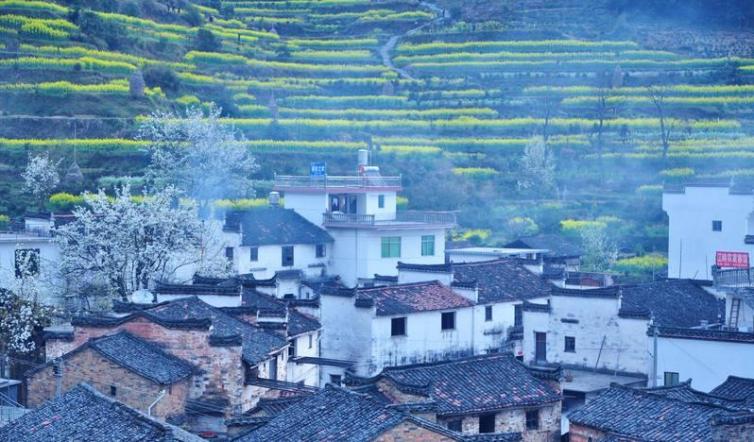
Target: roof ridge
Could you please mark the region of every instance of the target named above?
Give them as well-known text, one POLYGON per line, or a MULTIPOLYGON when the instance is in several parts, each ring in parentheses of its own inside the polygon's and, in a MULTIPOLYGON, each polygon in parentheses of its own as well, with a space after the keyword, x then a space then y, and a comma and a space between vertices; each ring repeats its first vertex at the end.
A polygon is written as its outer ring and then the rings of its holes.
POLYGON ((419 281, 407 283, 401 283, 397 284, 374 287, 356 287, 351 290, 355 290, 359 292, 378 291, 387 289, 396 288, 417 286, 430 285, 440 285, 444 287, 448 287, 437 280, 430 280, 428 281, 419 281))
POLYGON ((394 372, 404 370, 418 368, 435 366, 439 365, 456 364, 468 363, 480 360, 494 359, 508 357, 515 360, 512 353, 506 352, 499 352, 497 353, 490 353, 463 357, 455 359, 449 359, 434 361, 395 366, 384 367, 381 374, 390 371, 394 372))
POLYGON ((697 401, 686 401, 659 394, 654 394, 644 389, 639 389, 615 383, 612 383, 608 389, 618 389, 646 397, 650 397, 654 400, 663 400, 676 403, 688 404, 719 409, 722 411, 731 412, 738 412, 742 410, 731 408, 721 405, 712 403, 697 401))

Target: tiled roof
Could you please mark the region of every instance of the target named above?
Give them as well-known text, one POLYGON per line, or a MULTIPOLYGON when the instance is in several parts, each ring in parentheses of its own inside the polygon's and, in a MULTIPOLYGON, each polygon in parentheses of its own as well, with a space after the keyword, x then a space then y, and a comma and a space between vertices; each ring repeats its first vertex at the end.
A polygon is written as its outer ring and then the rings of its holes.
POLYGON ((749 407, 754 407, 754 379, 734 376, 728 376, 725 382, 713 389, 710 394, 736 400, 743 400, 749 407))
POLYGON ((289 309, 288 322, 288 336, 296 336, 301 334, 315 331, 321 329, 322 327, 321 323, 315 318, 292 308, 289 309))
MULTIPOLYGON (((658 335, 663 337, 715 341, 719 341, 743 343, 754 344, 754 333, 712 329, 689 328, 667 327, 658 327, 658 335)), ((652 334, 651 329, 647 334, 652 334)))
POLYGON ((288 407, 264 425, 236 439, 239 442, 266 441, 318 441, 359 442, 372 440, 405 421, 409 421, 449 438, 462 441, 462 436, 437 425, 396 409, 387 407, 368 396, 329 385, 325 389, 288 407))
POLYGON ((245 412, 244 411, 244 416, 262 416, 273 417, 279 414, 290 406, 299 402, 310 396, 310 394, 299 394, 297 395, 279 398, 260 398, 255 407, 245 412))
POLYGON ((571 423, 598 429, 604 432, 635 438, 644 441, 670 442, 683 441, 710 441, 713 430, 711 422, 713 417, 729 415, 733 411, 715 405, 679 400, 642 390, 619 386, 612 386, 582 406, 570 412, 568 416, 571 423))
POLYGON ((711 324, 719 322, 721 317, 724 317, 724 301, 720 300, 696 284, 688 280, 666 279, 643 284, 622 287, 622 310, 634 312, 643 310, 653 316, 657 325, 668 327, 692 327, 699 326, 703 320, 711 324))
POLYGON ((644 390, 649 393, 663 396, 669 398, 687 402, 695 402, 721 406, 732 408, 742 408, 745 404, 743 400, 726 397, 712 393, 706 393, 696 390, 691 387, 691 380, 673 386, 651 388, 644 390))
POLYGON ((0 440, 24 442, 75 441, 98 442, 126 442, 139 441, 162 442, 199 442, 204 440, 183 430, 150 418, 140 412, 101 394, 88 385, 81 384, 67 392, 60 398, 48 402, 0 428, 0 440))
POLYGON ((568 238, 561 235, 553 234, 542 234, 534 236, 524 237, 503 246, 509 248, 546 249, 550 251, 545 255, 554 258, 565 258, 578 257, 583 255, 583 249, 577 240, 568 238))
POLYGON ((479 292, 479 304, 522 300, 541 297, 548 297, 552 285, 528 270, 515 259, 499 259, 491 261, 464 263, 453 263, 454 279, 460 282, 476 281, 479 292))
POLYGON ((313 224, 291 209, 286 209, 278 207, 266 207, 240 212, 231 212, 226 216, 225 229, 237 230, 239 225, 242 230, 242 246, 254 246, 284 244, 319 244, 333 242, 333 238, 323 229, 313 224))
POLYGON ((513 407, 537 406, 558 401, 562 398, 557 390, 544 381, 534 376, 529 369, 510 354, 505 353, 465 358, 460 360, 410 366, 386 368, 380 376, 395 382, 399 389, 404 388, 417 392, 424 390, 435 404, 438 415, 453 415, 474 414, 513 407))
POLYGON ((273 296, 254 290, 255 289, 244 288, 241 297, 242 306, 251 308, 261 312, 272 313, 280 313, 284 315, 287 307, 283 301, 279 300, 273 296))
POLYGON ((473 306, 473 302, 458 294, 448 287, 436 281, 431 281, 370 288, 360 288, 356 290, 356 303, 372 302, 377 310, 377 315, 385 316, 429 311, 448 310, 473 306))
POLYGON ((191 376, 197 370, 191 364, 166 352, 154 344, 126 332, 121 332, 114 335, 105 336, 93 339, 87 345, 113 362, 148 379, 163 385, 169 385, 191 376))

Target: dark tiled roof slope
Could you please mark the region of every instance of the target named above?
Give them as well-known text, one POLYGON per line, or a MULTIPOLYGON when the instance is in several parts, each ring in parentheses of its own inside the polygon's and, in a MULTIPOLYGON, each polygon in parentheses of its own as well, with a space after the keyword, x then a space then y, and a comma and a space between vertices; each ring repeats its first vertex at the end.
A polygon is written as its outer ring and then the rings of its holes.
POLYGON ((158 318, 172 321, 183 320, 210 320, 212 324, 212 336, 219 339, 230 339, 237 337, 241 339, 243 346, 243 358, 249 363, 254 365, 268 358, 270 353, 280 350, 288 344, 283 337, 271 332, 263 330, 250 324, 235 318, 217 308, 213 307, 196 297, 187 297, 168 302, 147 310, 148 314, 158 318))
POLYGON ((441 310, 446 310, 474 306, 473 302, 458 294, 448 287, 436 281, 424 282, 386 286, 373 288, 365 288, 357 290, 356 302, 372 301, 377 310, 377 314, 382 316, 441 310))
POLYGON ((283 301, 279 300, 273 296, 254 290, 255 289, 244 288, 242 295, 242 306, 254 308, 258 311, 267 312, 276 312, 284 314, 286 310, 286 305, 283 301))
POLYGON ((724 312, 724 301, 719 300, 696 284, 687 280, 667 279, 622 288, 622 309, 633 312, 642 310, 654 316, 656 325, 670 327, 698 327, 703 319, 711 323, 716 323, 724 312))
POLYGON ((322 328, 321 323, 315 318, 292 308, 289 309, 288 324, 288 336, 296 336, 305 333, 316 331, 322 328))
POLYGON ((156 345, 125 332, 121 332, 113 335, 97 338, 89 341, 89 346, 113 362, 159 384, 168 385, 191 376, 196 370, 191 364, 164 351, 156 345))
POLYGON ((529 299, 548 296, 550 292, 550 284, 528 270, 521 264, 513 259, 501 259, 497 260, 469 263, 453 263, 454 277, 459 282, 476 281, 479 291, 479 303, 503 302, 529 299))
POLYGON ((265 425, 234 440, 247 442, 258 441, 308 441, 359 442, 372 440, 403 422, 409 420, 442 435, 461 441, 461 436, 431 423, 412 416, 399 410, 387 407, 365 395, 328 385, 325 389, 310 397, 289 406, 265 425))
POLYGON ((317 244, 333 242, 333 238, 323 229, 313 224, 291 209, 286 209, 278 207, 265 207, 242 212, 229 213, 226 218, 226 228, 235 229, 240 225, 242 229, 242 246, 254 246, 284 244, 317 244))
POLYGON ((731 399, 742 400, 750 407, 754 407, 754 379, 738 377, 736 376, 728 376, 725 382, 715 388, 711 392, 711 394, 731 399))
POLYGON ((547 383, 537 378, 520 362, 510 354, 496 354, 467 358, 455 361, 434 363, 403 367, 386 368, 380 376, 394 381, 399 388, 404 387, 414 391, 425 390, 436 404, 437 413, 441 415, 454 415, 471 414, 514 407, 537 406, 561 400, 561 395, 547 383))
POLYGON ((673 386, 652 388, 644 390, 649 393, 663 396, 672 399, 688 402, 695 402, 721 406, 732 408, 741 408, 745 403, 741 400, 737 400, 713 394, 701 392, 696 390, 691 387, 691 380, 673 386))
POLYGON ((559 258, 580 257, 583 253, 583 249, 577 240, 568 238, 561 235, 553 234, 542 234, 534 236, 524 237, 503 246, 510 248, 545 249, 549 250, 547 257, 559 258))
POLYGON ((157 421, 129 407, 99 393, 87 385, 81 384, 67 392, 60 398, 48 402, 0 428, 0 440, 19 442, 79 441, 94 442, 126 442, 139 441, 162 442, 199 442, 204 440, 182 430, 157 421))
POLYGON ((671 442, 684 441, 710 441, 713 430, 711 423, 712 417, 731 415, 731 410, 717 406, 693 402, 687 402, 632 388, 617 386, 612 386, 584 405, 570 412, 568 417, 571 423, 598 429, 605 432, 636 438, 643 441, 671 442))

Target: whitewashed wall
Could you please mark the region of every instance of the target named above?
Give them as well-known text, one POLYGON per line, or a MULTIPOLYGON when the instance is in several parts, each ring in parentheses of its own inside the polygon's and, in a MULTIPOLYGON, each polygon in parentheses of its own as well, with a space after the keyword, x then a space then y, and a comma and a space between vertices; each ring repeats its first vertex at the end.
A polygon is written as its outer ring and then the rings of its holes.
POLYGON ((0 287, 6 288, 12 286, 11 278, 15 278, 15 251, 19 249, 40 249, 39 275, 38 279, 44 302, 51 305, 60 305, 63 300, 56 297, 55 292, 55 287, 60 284, 59 272, 60 254, 60 249, 50 238, 26 236, 22 235, 0 235, 0 287))
MULTIPOLYGON (((217 307, 236 307, 241 306, 241 296, 215 295, 199 295, 198 298, 210 305, 217 307)), ((195 295, 191 294, 156 294, 157 302, 164 302, 187 297, 195 295)))
POLYGON ((291 268, 282 266, 282 245, 266 245, 258 247, 258 261, 251 261, 251 246, 238 246, 234 252, 234 265, 240 273, 252 273, 256 279, 267 279, 273 277, 276 271, 295 269, 301 270, 308 276, 319 276, 324 271, 326 272, 329 255, 332 251, 332 244, 325 244, 325 256, 320 258, 316 257, 316 244, 295 244, 294 249, 294 264, 291 268))
POLYGON ((320 322, 322 326, 322 336, 321 347, 322 357, 341 360, 354 361, 365 359, 372 337, 371 319, 374 309, 360 308, 354 307, 354 298, 326 295, 322 295, 320 299, 320 322))
MULTIPOLYGON (((309 386, 320 386, 320 370, 318 365, 312 364, 299 364, 289 361, 287 372, 287 381, 296 383, 301 382, 309 386)), ((300 335, 295 338, 295 357, 320 357, 318 330, 300 335), (308 346, 311 341, 311 347, 308 346)))
POLYGON ((323 215, 326 211, 328 206, 328 196, 324 193, 302 193, 286 192, 284 196, 284 207, 288 209, 292 209, 312 223, 317 226, 321 226, 323 222, 323 215))
POLYGON ((663 193, 663 209, 669 216, 669 231, 668 276, 672 278, 685 278, 705 280, 711 280, 710 267, 715 264, 715 251, 725 251, 754 252, 754 245, 748 245, 743 242, 746 234, 754 234, 754 224, 750 219, 754 206, 754 195, 731 195, 727 187, 686 187, 685 193, 663 193), (714 232, 711 225, 713 220, 722 220, 722 232, 714 232))

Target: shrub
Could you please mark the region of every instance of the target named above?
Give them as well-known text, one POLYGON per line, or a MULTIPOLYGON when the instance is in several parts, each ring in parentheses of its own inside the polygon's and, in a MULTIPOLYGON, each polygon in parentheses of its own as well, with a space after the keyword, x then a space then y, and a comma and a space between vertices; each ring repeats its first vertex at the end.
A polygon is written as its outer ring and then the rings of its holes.
POLYGON ((0 214, 0 230, 7 230, 8 226, 10 222, 10 219, 8 215, 0 214))
POLYGON ((215 35, 212 31, 203 28, 198 30, 195 39, 194 45, 196 49, 200 51, 211 52, 219 51, 221 48, 221 42, 215 35))
POLYGON ((80 195, 75 195, 64 192, 51 195, 48 202, 47 207, 51 212, 67 212, 72 210, 76 206, 84 204, 84 197, 80 195))
POLYGON ((153 66, 155 67, 147 67, 143 73, 144 80, 147 86, 152 87, 158 87, 167 92, 177 92, 181 85, 181 81, 174 71, 165 67, 153 66))

